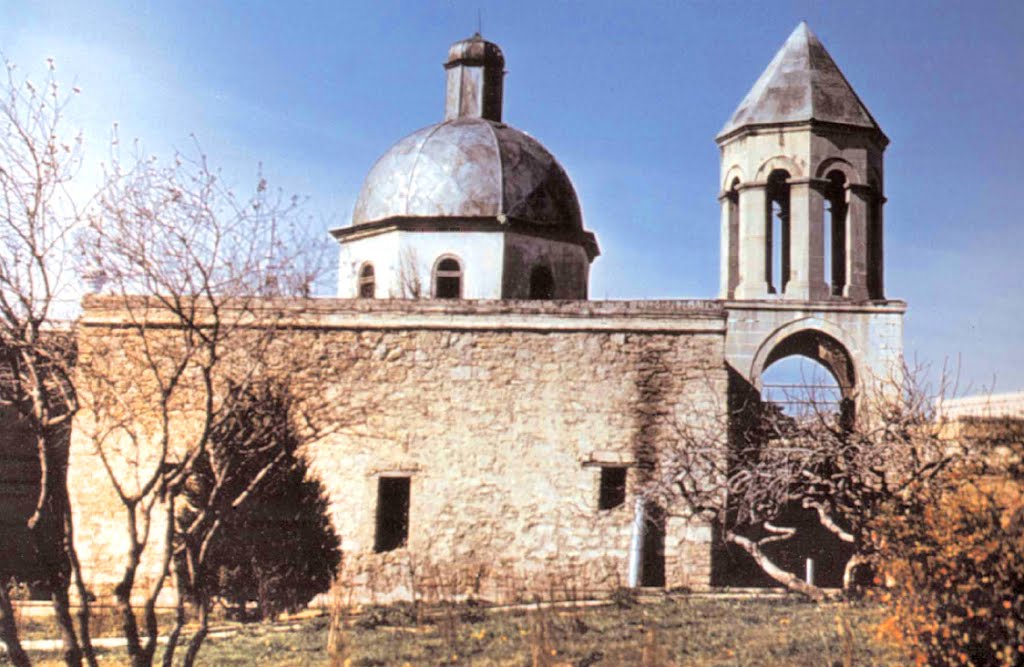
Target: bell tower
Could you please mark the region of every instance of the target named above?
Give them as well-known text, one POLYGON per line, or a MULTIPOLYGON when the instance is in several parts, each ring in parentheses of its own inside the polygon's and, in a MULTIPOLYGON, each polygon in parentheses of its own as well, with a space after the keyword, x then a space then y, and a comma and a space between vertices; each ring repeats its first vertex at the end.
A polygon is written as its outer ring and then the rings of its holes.
POLYGON ((883 300, 883 153, 889 141, 824 47, 804 22, 791 34, 716 138, 721 151, 722 219, 721 298, 741 300, 756 299, 857 302, 883 300))
POLYGON ((730 366, 758 393, 763 389, 762 374, 774 362, 793 355, 807 357, 824 367, 835 379, 845 405, 858 405, 874 383, 890 384, 902 371, 902 319, 907 305, 885 297, 883 263, 883 155, 888 139, 817 37, 803 22, 790 35, 715 139, 721 151, 721 297, 728 312, 727 357, 730 366))

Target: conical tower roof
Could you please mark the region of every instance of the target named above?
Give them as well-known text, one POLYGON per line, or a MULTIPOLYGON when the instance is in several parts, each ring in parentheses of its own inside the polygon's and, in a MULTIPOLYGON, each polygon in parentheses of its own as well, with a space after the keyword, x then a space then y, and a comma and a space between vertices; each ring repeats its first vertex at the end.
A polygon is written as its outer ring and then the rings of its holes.
POLYGON ((718 135, 719 140, 746 126, 782 124, 815 120, 875 130, 885 137, 880 128, 824 47, 805 22, 801 22, 780 49, 718 135))

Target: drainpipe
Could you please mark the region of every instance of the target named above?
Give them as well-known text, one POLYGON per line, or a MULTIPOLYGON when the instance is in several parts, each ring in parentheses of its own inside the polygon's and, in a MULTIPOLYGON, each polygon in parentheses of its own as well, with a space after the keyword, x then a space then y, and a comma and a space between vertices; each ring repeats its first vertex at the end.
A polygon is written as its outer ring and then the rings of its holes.
POLYGON ((629 555, 629 564, 627 585, 631 588, 638 588, 641 582, 643 561, 643 545, 646 529, 645 506, 643 498, 638 496, 636 500, 629 555))

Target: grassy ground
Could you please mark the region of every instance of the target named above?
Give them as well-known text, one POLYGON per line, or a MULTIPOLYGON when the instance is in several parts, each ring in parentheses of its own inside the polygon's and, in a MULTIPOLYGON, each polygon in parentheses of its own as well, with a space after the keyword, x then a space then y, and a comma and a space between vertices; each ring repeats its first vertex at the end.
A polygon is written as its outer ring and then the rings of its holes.
MULTIPOLYGON (((465 605, 437 610, 418 622, 409 608, 375 608, 348 623, 344 633, 345 655, 334 664, 361 667, 393 665, 566 666, 660 665, 784 665, 788 666, 875 665, 904 665, 908 659, 896 649, 876 643, 874 637, 881 610, 872 606, 838 603, 815 605, 789 599, 731 600, 678 597, 627 606, 491 611, 465 605)), ((332 664, 326 652, 328 617, 320 617, 277 624, 223 625, 226 633, 206 640, 198 661, 205 665, 257 665, 271 667, 332 664)), ((123 664, 123 652, 105 653, 104 664, 123 664)))

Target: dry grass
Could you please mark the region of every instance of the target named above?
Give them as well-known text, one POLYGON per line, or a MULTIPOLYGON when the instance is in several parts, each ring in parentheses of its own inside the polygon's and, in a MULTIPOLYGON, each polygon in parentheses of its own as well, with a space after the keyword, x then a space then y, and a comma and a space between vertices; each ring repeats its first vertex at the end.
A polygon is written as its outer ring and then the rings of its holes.
MULTIPOLYGON (((794 666, 904 665, 908 659, 896 648, 876 643, 874 633, 882 612, 876 606, 842 603, 814 605, 791 599, 726 600, 679 596, 633 605, 547 609, 537 608, 486 611, 477 606, 452 605, 413 612, 410 607, 374 608, 348 620, 332 639, 340 650, 332 661, 327 652, 330 617, 325 616, 275 624, 224 624, 225 633, 210 637, 199 656, 200 664, 275 667, 336 664, 349 667, 442 665, 572 667, 703 665, 727 666, 776 665, 794 666)), ((115 651, 104 655, 104 665, 124 664, 123 656, 115 651)))

